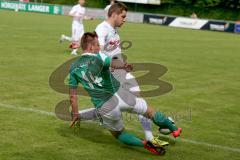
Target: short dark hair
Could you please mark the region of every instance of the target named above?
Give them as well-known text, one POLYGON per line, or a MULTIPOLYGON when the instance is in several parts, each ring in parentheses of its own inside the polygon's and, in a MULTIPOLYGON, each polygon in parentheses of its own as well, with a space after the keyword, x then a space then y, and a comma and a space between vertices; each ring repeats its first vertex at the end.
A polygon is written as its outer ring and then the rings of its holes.
POLYGON ((112 17, 110 16, 114 13, 120 14, 124 11, 126 11, 127 13, 128 9, 127 6, 123 3, 122 2, 118 2, 114 4, 109 8, 108 13, 108 17, 112 17))
POLYGON ((96 33, 97 32, 87 32, 85 33, 84 33, 81 39, 81 48, 84 50, 86 50, 89 44, 93 44, 95 39, 99 38, 98 37, 96 33))

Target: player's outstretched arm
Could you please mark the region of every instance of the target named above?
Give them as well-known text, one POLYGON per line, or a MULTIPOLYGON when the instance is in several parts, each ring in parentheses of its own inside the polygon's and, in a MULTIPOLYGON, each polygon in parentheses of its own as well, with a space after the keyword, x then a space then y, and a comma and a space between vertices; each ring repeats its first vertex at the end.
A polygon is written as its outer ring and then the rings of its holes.
POLYGON ((69 91, 70 97, 70 102, 72 109, 73 117, 71 125, 72 128, 76 122, 77 122, 79 113, 78 112, 77 96, 77 90, 75 87, 74 89, 70 89, 69 91))
POLYGON ((83 18, 83 15, 80 15, 75 12, 71 12, 70 11, 69 16, 75 18, 79 18, 79 19, 83 18))
POLYGON ((75 17, 77 12, 75 8, 73 6, 72 10, 68 13, 69 16, 74 17, 75 17))
POLYGON ((93 20, 94 18, 90 16, 85 15, 84 18, 84 20, 93 20))

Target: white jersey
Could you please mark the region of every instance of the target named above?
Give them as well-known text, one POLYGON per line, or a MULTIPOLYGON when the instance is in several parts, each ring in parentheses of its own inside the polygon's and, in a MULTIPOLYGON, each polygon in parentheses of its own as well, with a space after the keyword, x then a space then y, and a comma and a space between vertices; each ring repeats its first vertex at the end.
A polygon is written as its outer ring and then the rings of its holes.
POLYGON ((85 7, 83 7, 79 4, 78 4, 74 6, 73 7, 69 13, 70 15, 74 15, 73 19, 73 23, 76 22, 82 24, 83 18, 84 20, 85 12, 85 7))
POLYGON ((120 37, 116 28, 115 30, 110 24, 105 21, 104 21, 98 25, 95 30, 98 36, 98 39, 101 47, 102 45, 103 47, 100 52, 112 58, 113 57, 117 55, 121 54, 120 39, 120 37))

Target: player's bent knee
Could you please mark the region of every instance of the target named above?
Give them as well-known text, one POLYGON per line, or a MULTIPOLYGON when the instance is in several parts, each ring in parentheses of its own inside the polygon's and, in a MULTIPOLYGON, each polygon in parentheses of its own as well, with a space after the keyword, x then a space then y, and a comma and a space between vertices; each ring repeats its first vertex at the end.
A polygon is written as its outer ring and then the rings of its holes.
POLYGON ((124 130, 124 129, 120 131, 113 131, 109 130, 113 136, 117 139, 118 139, 118 138, 122 133, 124 130))

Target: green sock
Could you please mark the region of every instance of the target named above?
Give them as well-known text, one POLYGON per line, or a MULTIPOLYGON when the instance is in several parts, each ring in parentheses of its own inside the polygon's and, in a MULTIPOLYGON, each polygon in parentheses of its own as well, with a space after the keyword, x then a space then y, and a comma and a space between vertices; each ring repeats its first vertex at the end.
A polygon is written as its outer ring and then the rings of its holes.
POLYGON ((135 135, 124 132, 122 132, 118 137, 117 139, 123 143, 127 145, 134 146, 144 147, 144 143, 143 145, 142 140, 135 136, 135 135))
POLYGON ((171 130, 172 131, 174 131, 178 129, 172 122, 172 121, 167 118, 166 118, 164 114, 160 112, 155 112, 155 113, 152 119, 154 123, 160 127, 161 128, 167 128, 171 130))

